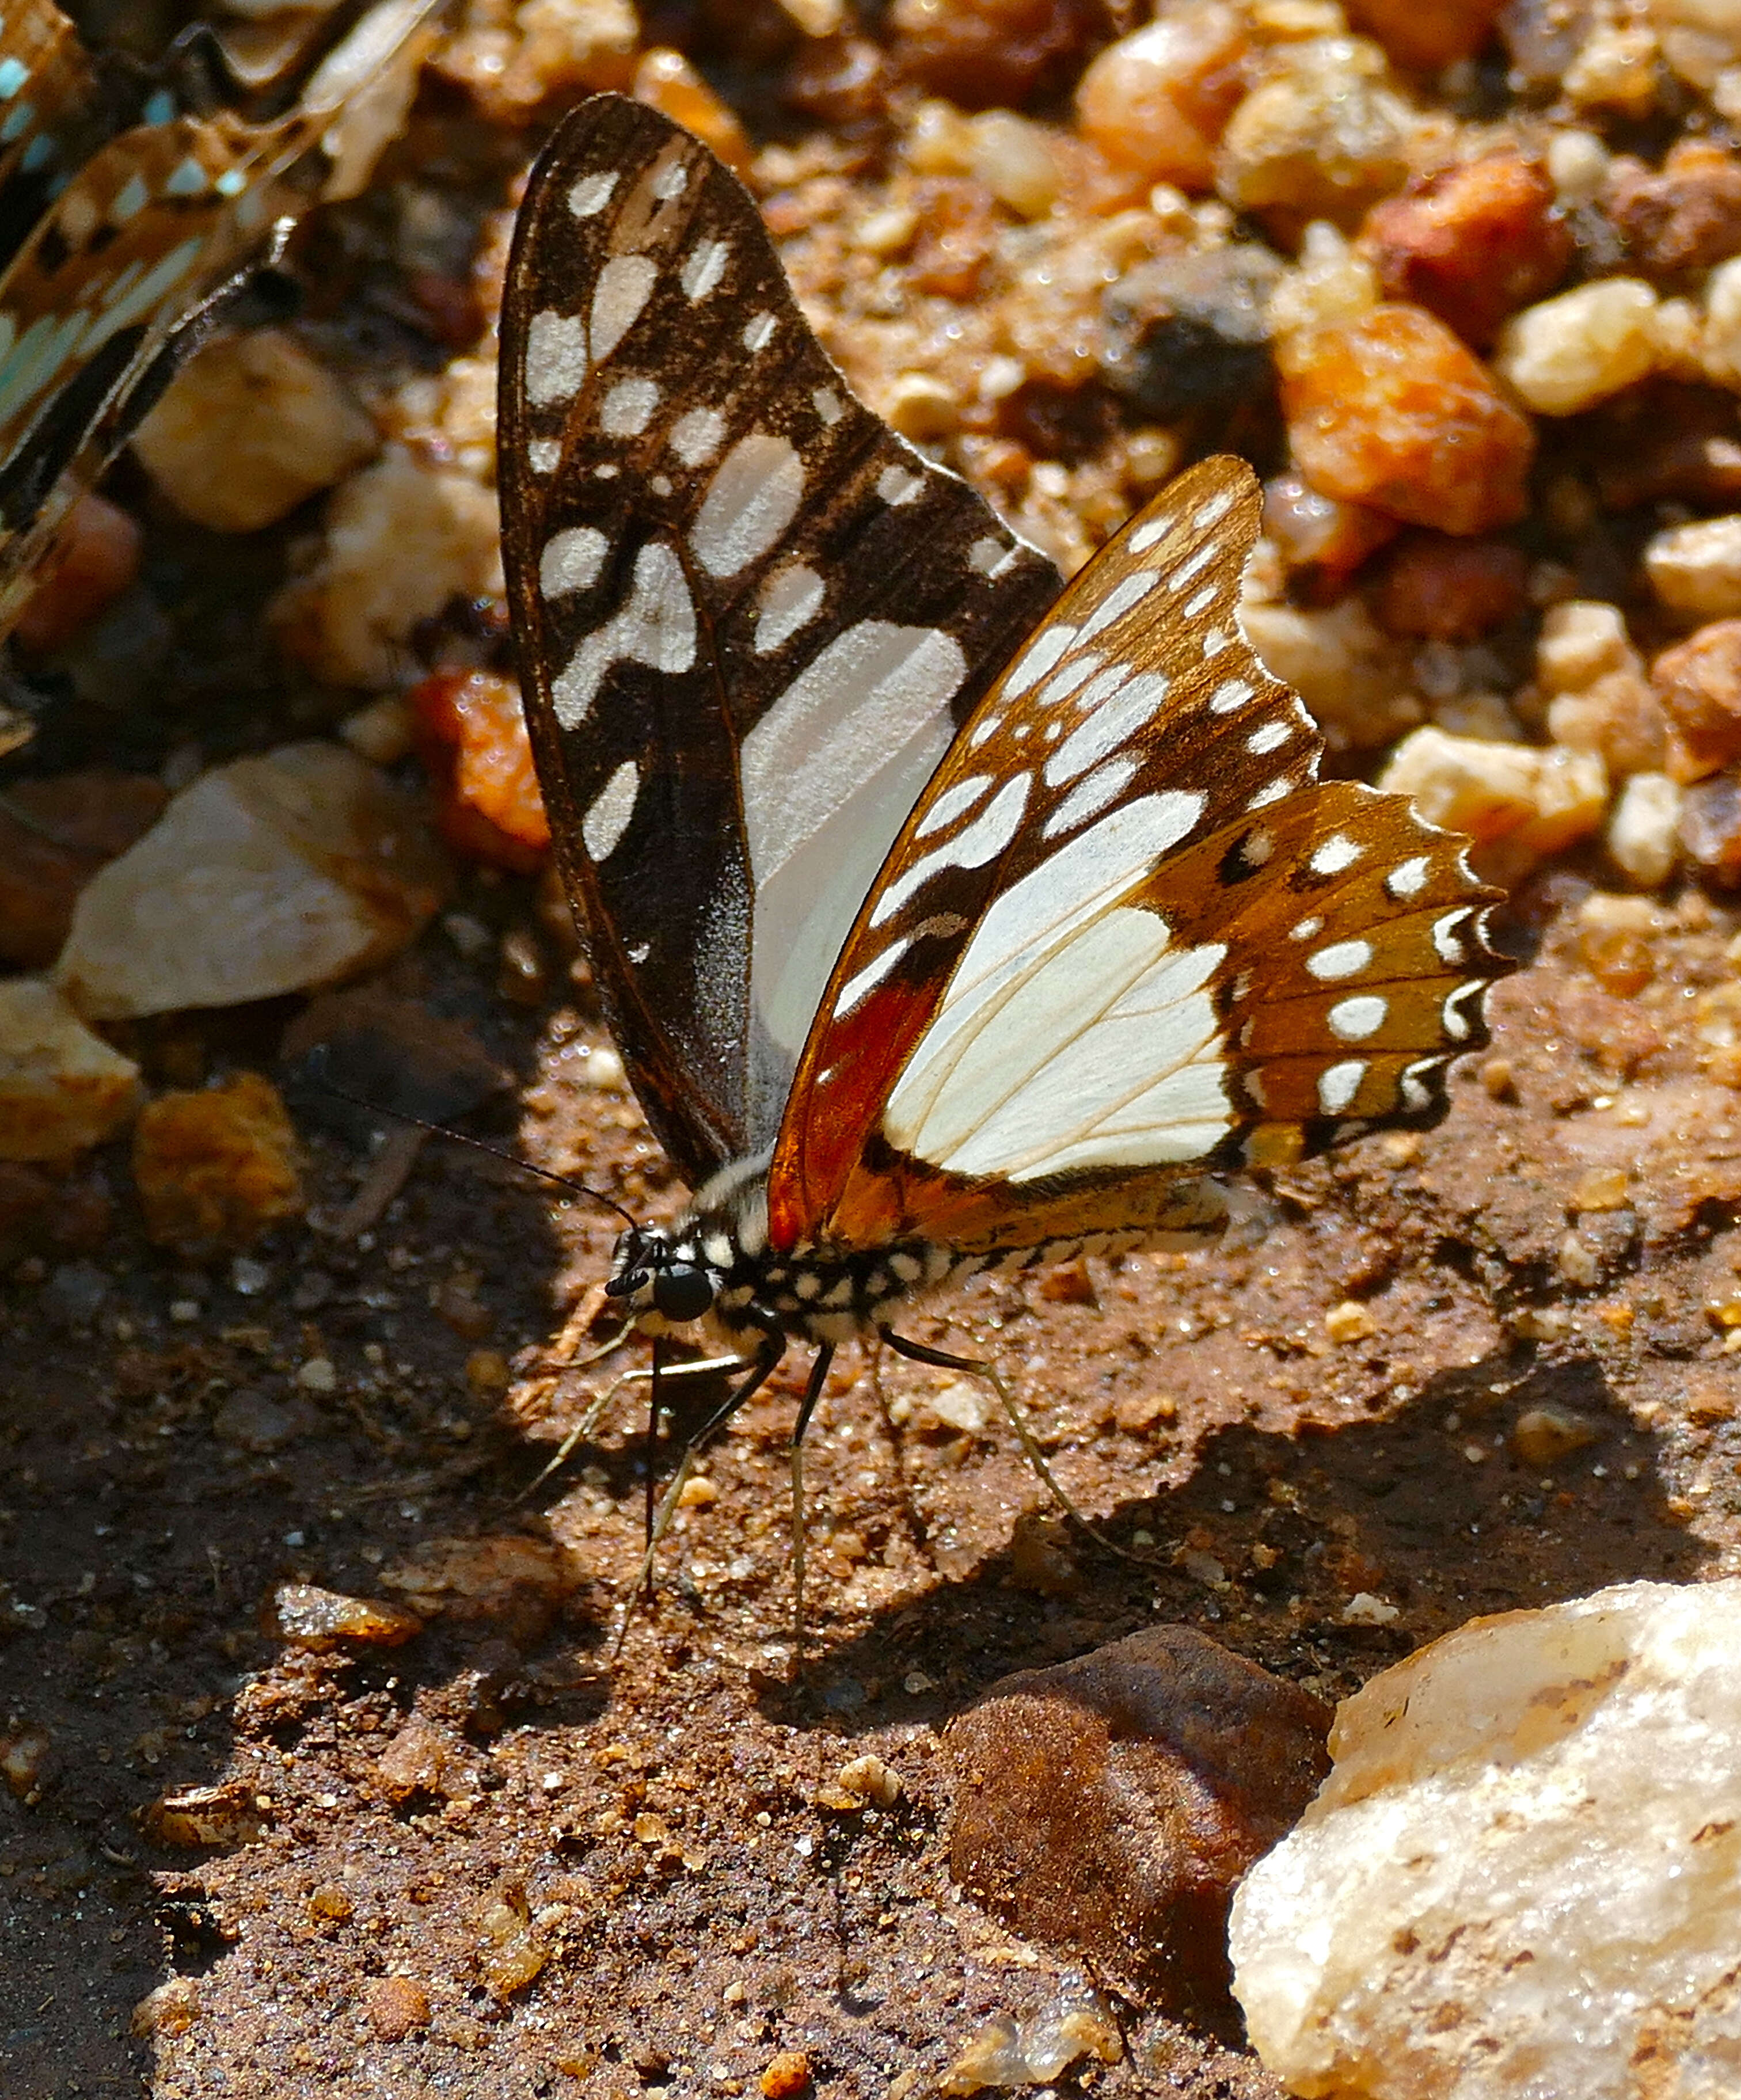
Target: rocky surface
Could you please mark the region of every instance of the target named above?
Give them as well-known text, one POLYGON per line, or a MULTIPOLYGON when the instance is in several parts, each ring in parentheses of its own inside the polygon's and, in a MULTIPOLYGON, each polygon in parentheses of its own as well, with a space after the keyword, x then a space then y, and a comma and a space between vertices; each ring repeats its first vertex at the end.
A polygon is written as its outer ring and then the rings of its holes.
POLYGON ((1657 2089, 1701 2094, 1732 2090, 1741 2064, 1741 1999, 1730 1921, 1741 1840, 1741 1582, 1699 1586, 1630 1583, 1548 1609, 1478 1619, 1376 1677, 1340 1709, 1331 1740, 1335 1767, 1297 1830, 1251 1873, 1235 1897, 1231 1941, 1237 1992, 1259 2054, 1293 2093, 1371 2096, 1376 2100, 1474 2100, 1571 2092, 1596 2100, 1637 2094, 1642 2064, 1657 2089))

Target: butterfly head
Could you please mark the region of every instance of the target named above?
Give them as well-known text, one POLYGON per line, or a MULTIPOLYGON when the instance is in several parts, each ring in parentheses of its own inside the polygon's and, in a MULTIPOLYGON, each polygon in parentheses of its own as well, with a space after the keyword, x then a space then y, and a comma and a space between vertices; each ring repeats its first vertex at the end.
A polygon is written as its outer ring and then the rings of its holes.
POLYGON ((714 1309, 723 1279, 689 1239, 674 1239, 658 1227, 632 1225, 620 1236, 616 1245, 612 1276, 605 1287, 607 1296, 621 1302, 644 1331, 656 1333, 699 1321, 714 1309))

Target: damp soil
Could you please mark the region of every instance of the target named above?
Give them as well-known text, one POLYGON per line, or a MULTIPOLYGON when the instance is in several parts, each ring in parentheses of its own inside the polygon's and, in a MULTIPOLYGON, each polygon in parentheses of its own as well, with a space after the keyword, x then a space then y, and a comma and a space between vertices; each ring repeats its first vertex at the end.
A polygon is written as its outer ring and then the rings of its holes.
MULTIPOLYGON (((643 1555, 644 1387, 621 1390, 558 1473, 540 1470, 635 1352, 561 1371, 552 1339, 593 1349, 612 1224, 488 1156, 431 1140, 372 1232, 346 1240, 302 1223, 255 1251, 253 1267, 180 1268, 141 1238, 120 1160, 100 1243, 6 1282, 0 1673, 11 1740, 29 1737, 24 1794, 0 1793, 0 2087, 12 2100, 136 2091, 157 2096, 753 2094, 781 2052, 802 2052, 817 2091, 876 2100, 931 2091, 989 2018, 1039 2005, 1069 1961, 1014 1937, 951 1886, 947 1856, 953 1779, 940 1732, 992 1680, 1162 1621, 1188 1625, 1329 1699, 1471 1614, 1537 1605, 1635 1577, 1692 1582, 1741 1564, 1741 1357, 1724 1348, 1741 1295, 1741 1097, 1699 1069, 1695 1016, 1732 974, 1736 916, 1691 893, 1651 942, 1651 982, 1617 997, 1580 960, 1577 884, 1560 876, 1524 904, 1540 950, 1493 999, 1494 1045, 1460 1071, 1438 1131, 1372 1137, 1261 1191, 1228 1246, 984 1281, 909 1318, 917 1339, 993 1358, 1008 1374, 1054 1472, 1105 1543, 1058 1519, 1009 1428, 970 1381, 843 1351, 807 1440, 808 1651, 795 1661, 786 1436, 806 1365, 797 1356, 711 1449, 616 1648, 643 1555), (274 1594, 288 1583, 421 1606, 424 1630, 398 1647, 303 1648, 270 1630, 274 1594), (900 1779, 893 1807, 842 1807, 839 1768, 874 1752, 900 1779), (200 1845, 152 1805, 206 1786, 223 1789, 200 1845)), ((392 988, 466 1024, 516 1074, 519 1111, 497 1133, 655 1215, 679 1201, 589 1006, 550 948, 546 1004, 516 1008, 438 931, 393 973, 392 988)), ((1278 2090, 1238 2045, 1115 1998, 1125 2055, 1060 2087, 1255 2096, 1278 2090)), ((329 1219, 369 1171, 365 1155, 305 1114, 314 1195, 329 1219)), ((177 1026, 153 1055, 222 1065, 238 1026, 270 1043, 278 1012, 177 1026)), ((492 922, 531 921, 530 898, 501 883, 462 902, 492 922)))

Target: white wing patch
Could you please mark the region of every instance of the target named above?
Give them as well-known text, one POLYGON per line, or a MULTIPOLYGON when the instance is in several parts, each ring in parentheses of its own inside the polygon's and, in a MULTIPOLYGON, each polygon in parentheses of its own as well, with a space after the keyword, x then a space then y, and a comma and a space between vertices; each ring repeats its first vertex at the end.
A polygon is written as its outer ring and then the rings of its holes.
POLYGON ((1148 878, 1159 858, 1187 838, 1204 813, 1205 795, 1176 790, 1140 797, 1102 817, 993 901, 970 942, 930 1026, 909 1057, 883 1115, 883 1132, 895 1146, 946 1171, 1026 1182, 1069 1170, 1171 1163, 1200 1158, 1232 1127, 1210 980, 1226 954, 1219 944, 1175 950, 1166 920, 1124 901, 1148 878))
POLYGON ((771 549, 791 523, 804 494, 804 474, 796 448, 785 438, 759 431, 738 441, 716 470, 689 536, 692 551, 712 576, 722 578, 735 576, 771 549))
POLYGON ((611 620, 587 636, 551 684, 552 704, 559 723, 566 730, 576 729, 587 718, 607 673, 618 662, 636 663, 670 675, 689 670, 694 663, 696 638, 695 609, 680 562, 674 549, 660 541, 645 545, 636 557, 631 599, 611 620))

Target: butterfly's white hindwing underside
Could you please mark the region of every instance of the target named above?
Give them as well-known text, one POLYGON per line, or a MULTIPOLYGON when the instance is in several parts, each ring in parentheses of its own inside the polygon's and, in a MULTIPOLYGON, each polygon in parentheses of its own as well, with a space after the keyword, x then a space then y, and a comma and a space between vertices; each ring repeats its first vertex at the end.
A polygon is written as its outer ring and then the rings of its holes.
POLYGON ((594 968, 655 1128, 692 1180, 771 1145, 824 982, 888 848, 966 713, 1058 591, 1057 575, 956 478, 933 466, 855 402, 802 315, 754 205, 737 181, 685 132, 634 103, 601 96, 561 126, 533 173, 520 218, 504 311, 500 420, 505 553, 530 721, 566 876, 585 904, 594 968))
POLYGON ((1416 819, 1405 799, 1315 779, 1322 740, 1298 699, 1266 673, 1242 637, 1236 607, 1262 501, 1254 476, 1237 461, 1216 460, 1183 474, 1080 573, 978 710, 921 798, 855 927, 823 1001, 769 1182, 775 1240, 932 1237, 963 1246, 1028 1245, 1045 1238, 1163 1220, 1169 1182, 1206 1167, 1285 1162, 1355 1123, 1421 1118, 1442 1106, 1444 1065, 1472 1039, 1469 1003, 1498 966, 1480 933, 1486 892, 1464 867, 1460 843, 1416 819))

